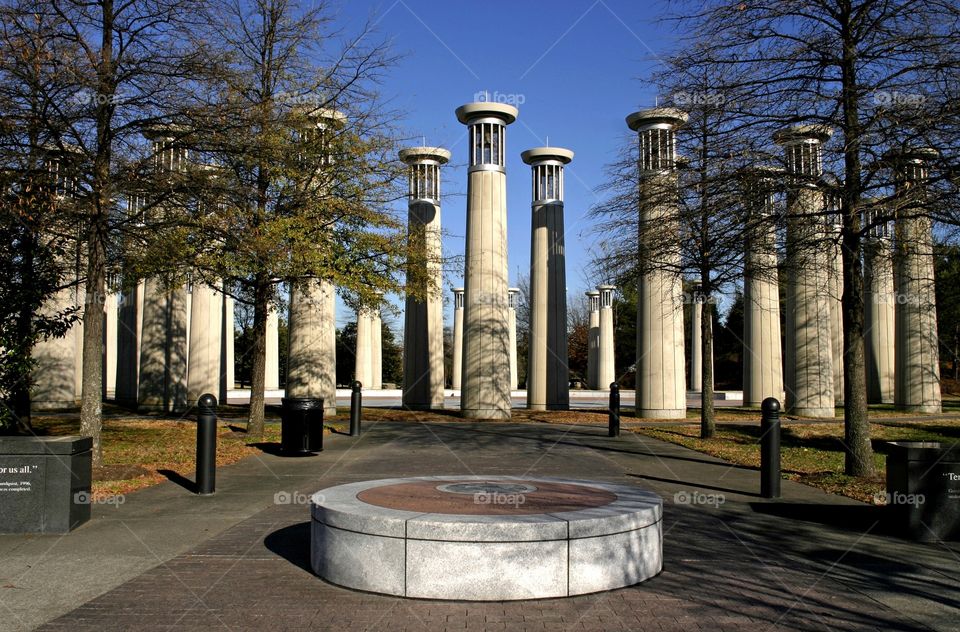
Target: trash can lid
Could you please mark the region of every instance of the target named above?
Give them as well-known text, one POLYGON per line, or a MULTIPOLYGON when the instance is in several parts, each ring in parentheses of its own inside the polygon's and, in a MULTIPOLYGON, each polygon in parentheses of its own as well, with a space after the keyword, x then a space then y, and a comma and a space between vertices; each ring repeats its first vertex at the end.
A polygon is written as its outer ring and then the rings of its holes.
POLYGON ((311 410, 319 408, 322 409, 324 405, 324 398, 297 397, 293 398, 284 397, 281 401, 282 408, 289 410, 311 410))

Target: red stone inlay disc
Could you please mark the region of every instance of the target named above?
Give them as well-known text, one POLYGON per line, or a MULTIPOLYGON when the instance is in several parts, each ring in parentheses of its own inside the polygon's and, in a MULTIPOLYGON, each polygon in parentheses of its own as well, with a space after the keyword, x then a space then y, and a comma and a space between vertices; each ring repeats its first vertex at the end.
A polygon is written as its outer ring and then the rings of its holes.
POLYGON ((545 482, 546 481, 492 479, 488 481, 437 480, 402 483, 367 489, 357 495, 358 499, 368 504, 399 510, 432 513, 470 515, 522 515, 573 511, 603 506, 616 501, 616 495, 603 489, 581 485, 545 482), (456 486, 464 491, 455 492, 439 489, 445 486, 456 486))

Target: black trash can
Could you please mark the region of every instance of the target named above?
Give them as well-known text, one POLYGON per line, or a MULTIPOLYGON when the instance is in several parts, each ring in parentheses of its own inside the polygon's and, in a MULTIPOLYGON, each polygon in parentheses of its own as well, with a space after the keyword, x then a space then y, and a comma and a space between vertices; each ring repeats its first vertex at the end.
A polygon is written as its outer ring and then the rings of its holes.
POLYGON ((283 398, 281 412, 281 449, 284 454, 293 455, 304 455, 323 450, 323 412, 324 400, 320 398, 283 398))
POLYGON ((887 442, 888 451, 886 463, 887 511, 895 529, 904 535, 922 541, 948 540, 960 538, 960 444, 942 444, 938 442, 887 442))

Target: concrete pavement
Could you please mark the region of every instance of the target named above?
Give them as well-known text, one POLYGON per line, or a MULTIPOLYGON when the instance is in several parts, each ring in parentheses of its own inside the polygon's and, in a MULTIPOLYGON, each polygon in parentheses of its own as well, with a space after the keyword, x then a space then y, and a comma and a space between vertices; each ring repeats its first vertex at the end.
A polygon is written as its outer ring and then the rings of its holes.
POLYGON ((199 499, 174 481, 132 494, 120 506, 95 506, 94 520, 68 536, 0 536, 0 629, 107 629, 411 629, 609 629, 812 629, 960 630, 960 552, 957 543, 922 545, 883 534, 878 509, 785 480, 779 502, 759 499, 759 472, 631 433, 611 440, 602 428, 504 423, 382 423, 368 424, 361 438, 333 435, 319 456, 291 459, 265 453, 219 470, 217 495, 199 499), (559 600, 481 603, 417 601, 353 592, 323 582, 308 571, 308 494, 324 487, 357 480, 439 474, 524 474, 598 479, 650 488, 664 497, 664 573, 644 584, 606 593, 559 600))

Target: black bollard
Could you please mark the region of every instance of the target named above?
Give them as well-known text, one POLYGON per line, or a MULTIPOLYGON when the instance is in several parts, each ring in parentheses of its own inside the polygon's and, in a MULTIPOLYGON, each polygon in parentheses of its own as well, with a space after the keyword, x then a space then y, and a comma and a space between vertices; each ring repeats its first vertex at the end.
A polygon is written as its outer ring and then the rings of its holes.
POLYGON ((361 435, 361 421, 360 417, 362 402, 362 396, 361 392, 362 384, 358 381, 353 381, 352 386, 350 418, 350 436, 356 437, 361 435))
POLYGON ((212 495, 215 491, 216 453, 216 413, 217 401, 214 395, 206 393, 199 398, 197 404, 197 438, 196 461, 196 487, 198 495, 212 495))
POLYGON ((608 434, 609 437, 620 437, 620 392, 619 385, 615 382, 610 384, 608 434))
POLYGON ((762 416, 761 423, 761 496, 765 498, 779 498, 781 494, 781 474, 780 451, 781 438, 780 411, 780 402, 775 398, 765 398, 761 405, 762 416))

